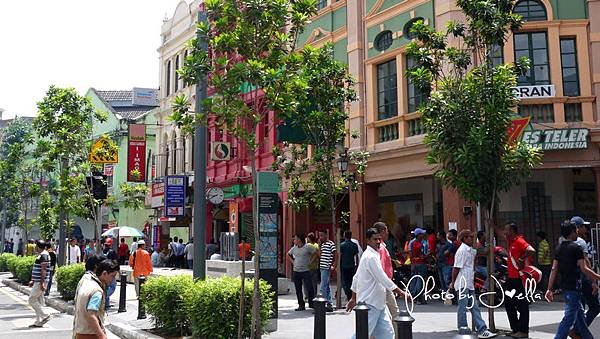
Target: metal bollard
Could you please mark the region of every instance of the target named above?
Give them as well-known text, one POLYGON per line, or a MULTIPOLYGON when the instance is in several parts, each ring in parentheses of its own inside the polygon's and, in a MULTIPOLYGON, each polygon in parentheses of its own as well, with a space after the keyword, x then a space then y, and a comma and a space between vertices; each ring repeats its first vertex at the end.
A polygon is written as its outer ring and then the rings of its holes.
POLYGON ((120 276, 120 291, 119 306, 118 311, 119 313, 126 312, 126 300, 127 280, 127 274, 121 271, 120 276))
POLYGON ((396 316, 393 320, 396 324, 397 331, 396 332, 396 339, 412 339, 413 337, 412 328, 412 324, 415 320, 409 313, 407 310, 401 310, 398 316, 396 316))
MULTIPOLYGON (((138 314, 137 319, 146 319, 146 316, 145 307, 141 298, 139 296, 138 298, 138 314)), ((138 278, 139 282, 139 291, 141 297, 142 287, 144 283, 145 283, 146 279, 143 275, 138 278)))
POLYGON ((315 297, 312 302, 314 306, 314 315, 315 313, 314 322, 314 339, 326 339, 326 314, 325 307, 327 300, 320 294, 315 297))
POLYGON ((368 313, 370 309, 364 302, 359 302, 355 308, 356 316, 356 339, 369 339, 368 317, 368 313))

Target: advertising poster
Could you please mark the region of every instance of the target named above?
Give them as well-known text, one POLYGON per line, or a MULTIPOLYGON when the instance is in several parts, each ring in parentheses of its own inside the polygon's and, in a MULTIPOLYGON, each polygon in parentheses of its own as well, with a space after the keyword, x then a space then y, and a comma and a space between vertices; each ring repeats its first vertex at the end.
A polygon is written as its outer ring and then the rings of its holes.
POLYGON ((184 216, 185 210, 185 185, 186 177, 181 175, 175 175, 171 176, 167 176, 166 180, 165 191, 165 216, 170 217, 180 217, 184 216))

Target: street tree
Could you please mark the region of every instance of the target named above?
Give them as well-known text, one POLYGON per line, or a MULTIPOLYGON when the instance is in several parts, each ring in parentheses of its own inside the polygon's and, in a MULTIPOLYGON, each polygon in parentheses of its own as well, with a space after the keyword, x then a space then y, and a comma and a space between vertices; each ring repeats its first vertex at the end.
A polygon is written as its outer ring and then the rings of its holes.
MULTIPOLYGON (((517 83, 517 77, 528 70, 528 61, 522 58, 513 64, 494 65, 492 51, 504 45, 507 34, 521 27, 521 17, 512 12, 515 0, 476 1, 472 0, 457 0, 456 4, 464 13, 465 19, 461 21, 449 21, 445 31, 439 32, 419 20, 410 28, 416 39, 407 46, 407 54, 416 62, 416 66, 408 71, 408 76, 428 99, 418 108, 426 132, 425 143, 429 148, 427 162, 435 167, 435 176, 444 186, 456 190, 462 198, 478 203, 482 208, 488 239, 492 243, 494 234, 493 219, 495 209, 499 202, 499 194, 522 182, 541 161, 541 152, 520 141, 509 138, 508 131, 519 102, 513 91, 517 83)), ((489 246, 488 267, 493 267, 493 246, 489 246)), ((490 329, 495 329, 493 309, 490 309, 490 329)), ((488 277, 490 292, 494 292, 494 281, 488 277)), ((492 304, 491 293, 488 302, 492 304)))
MULTIPOLYGON (((340 253, 341 228, 338 222, 338 209, 349 190, 355 191, 359 189, 360 180, 366 169, 368 153, 361 151, 347 152, 345 145, 347 139, 353 139, 358 135, 348 135, 346 125, 348 118, 347 104, 357 99, 354 80, 349 73, 346 65, 334 59, 332 45, 328 44, 321 48, 306 46, 299 53, 299 61, 302 66, 298 70, 298 76, 306 85, 306 89, 298 93, 297 99, 301 104, 286 120, 290 128, 301 130, 306 137, 302 143, 285 142, 281 147, 275 147, 272 152, 276 160, 273 166, 288 184, 288 204, 298 210, 312 206, 318 209, 330 211, 332 226, 335 234, 337 253, 340 253), (347 171, 348 163, 354 168, 355 172, 347 171), (338 163, 344 168, 339 169, 338 163)), ((341 284, 337 284, 336 307, 341 308, 341 284)), ((340 269, 337 269, 337 281, 341 281, 340 269)), ((348 211, 342 211, 341 216, 347 216, 348 211)), ((340 267, 340 255, 336 267, 340 267)))
POLYGON ((3 129, 0 147, 0 180, 2 184, 0 187, 0 203, 2 206, 3 214, 0 241, 3 245, 5 237, 5 232, 7 225, 19 225, 21 211, 21 207, 23 200, 21 193, 22 182, 29 174, 26 169, 27 165, 26 159, 27 157, 28 147, 31 142, 31 126, 23 119, 17 117, 3 129))
MULTIPOLYGON (((86 183, 86 176, 91 175, 92 170, 88 160, 89 149, 91 145, 92 125, 94 120, 102 122, 106 120, 106 114, 95 109, 88 99, 78 94, 75 89, 50 86, 44 98, 37 104, 38 110, 38 115, 34 121, 34 129, 37 137, 36 150, 42 169, 48 173, 55 174, 56 178, 55 199, 52 204, 48 201, 48 197, 44 192, 41 201, 53 206, 54 214, 58 215, 59 241, 59 247, 58 264, 63 265, 65 257, 65 238, 67 234, 67 225, 71 224, 73 216, 83 214, 90 199, 90 190, 86 183)), ((54 233, 57 224, 49 223, 47 232, 54 233)), ((53 216, 49 210, 49 216, 53 216)))
MULTIPOLYGON (((190 105, 187 98, 179 95, 173 103, 174 111, 171 118, 189 132, 194 130, 199 123, 205 123, 210 114, 218 129, 242 142, 250 157, 254 202, 258 198, 256 183, 256 152, 263 141, 257 138, 257 128, 271 111, 278 116, 284 116, 295 110, 298 104, 294 95, 305 85, 294 72, 297 66, 296 41, 310 17, 316 14, 316 0, 253 0, 242 2, 231 0, 209 0, 204 3, 209 23, 198 23, 199 36, 207 39, 209 52, 202 50, 199 39, 193 39, 189 45, 192 50, 179 74, 186 83, 195 84, 206 75, 213 95, 202 103, 202 111, 195 115, 188 114, 190 105)), ((255 271, 251 338, 260 336, 261 330, 259 287, 260 241, 257 205, 253 203, 253 225, 255 245, 254 267, 255 271)))

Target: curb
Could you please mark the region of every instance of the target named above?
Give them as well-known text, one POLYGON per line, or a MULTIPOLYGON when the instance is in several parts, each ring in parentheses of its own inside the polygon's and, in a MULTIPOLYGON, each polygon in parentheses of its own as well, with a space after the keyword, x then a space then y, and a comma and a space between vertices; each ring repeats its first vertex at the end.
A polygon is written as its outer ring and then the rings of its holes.
POLYGON ((116 335, 121 338, 130 339, 144 339, 148 338, 155 339, 160 339, 164 338, 150 333, 143 330, 130 325, 118 322, 114 323, 110 323, 106 324, 106 328, 116 335))
MULTIPOLYGON (((51 307, 63 313, 66 313, 70 315, 74 315, 74 305, 68 302, 55 298, 45 297, 46 305, 51 307)), ((15 281, 7 279, 2 280, 2 282, 5 285, 26 295, 30 295, 31 288, 26 286, 22 285, 15 281)))

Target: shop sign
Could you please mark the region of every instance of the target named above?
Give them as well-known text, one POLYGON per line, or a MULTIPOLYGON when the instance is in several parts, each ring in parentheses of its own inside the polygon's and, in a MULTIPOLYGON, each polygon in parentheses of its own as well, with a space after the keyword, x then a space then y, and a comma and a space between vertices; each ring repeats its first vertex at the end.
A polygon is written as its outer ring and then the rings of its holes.
POLYGON ((185 194, 186 186, 185 188, 186 177, 182 175, 175 175, 166 177, 165 194, 165 215, 168 217, 180 217, 184 216, 185 210, 185 194))
POLYGON ((239 216, 238 207, 238 203, 234 201, 233 201, 229 203, 229 232, 238 232, 239 216))
POLYGON ((108 177, 114 175, 114 165, 112 164, 104 164, 104 175, 108 177))
POLYGON ((589 134, 589 130, 584 128, 573 128, 571 129, 558 129, 536 130, 525 131, 523 134, 522 141, 532 146, 538 147, 544 151, 553 150, 585 149, 587 149, 588 145, 587 138, 589 134))
POLYGON ((555 97, 555 85, 536 85, 534 86, 518 86, 514 88, 514 93, 518 99, 543 98, 555 97))
POLYGON ((150 204, 152 208, 157 208, 163 206, 164 206, 164 189, 165 185, 163 181, 159 183, 154 183, 152 184, 151 197, 151 202, 150 204))
POLYGON ((131 124, 129 128, 128 155, 127 176, 127 181, 132 182, 146 182, 146 126, 142 124, 131 124), (136 171, 140 174, 133 175, 136 171))

